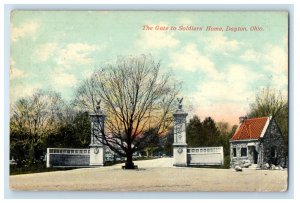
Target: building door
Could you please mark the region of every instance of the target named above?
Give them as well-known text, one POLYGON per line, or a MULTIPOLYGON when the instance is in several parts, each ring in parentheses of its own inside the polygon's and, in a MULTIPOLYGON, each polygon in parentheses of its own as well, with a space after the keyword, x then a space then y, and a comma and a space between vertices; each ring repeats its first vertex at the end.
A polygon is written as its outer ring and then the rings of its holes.
POLYGON ((256 149, 255 148, 254 146, 253 149, 253 163, 256 164, 257 164, 258 157, 258 153, 256 149))
POLYGON ((250 153, 249 156, 249 158, 253 164, 257 164, 258 158, 258 153, 255 147, 256 146, 249 146, 248 148, 250 153))

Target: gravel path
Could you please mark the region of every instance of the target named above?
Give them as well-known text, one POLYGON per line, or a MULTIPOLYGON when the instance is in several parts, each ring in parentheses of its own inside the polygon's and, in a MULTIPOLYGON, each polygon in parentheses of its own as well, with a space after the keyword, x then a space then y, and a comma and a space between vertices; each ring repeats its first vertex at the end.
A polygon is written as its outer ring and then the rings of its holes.
POLYGON ((173 158, 160 158, 160 159, 141 161, 136 161, 135 164, 139 166, 139 170, 121 170, 121 164, 108 167, 76 169, 74 170, 20 175, 10 176, 10 188, 13 190, 41 190, 45 191, 54 190, 62 190, 67 191, 71 190, 80 191, 85 191, 89 190, 96 191, 184 191, 262 191, 266 192, 271 191, 276 192, 287 190, 287 170, 253 170, 249 169, 242 172, 236 172, 230 169, 212 169, 204 168, 172 167, 173 158))

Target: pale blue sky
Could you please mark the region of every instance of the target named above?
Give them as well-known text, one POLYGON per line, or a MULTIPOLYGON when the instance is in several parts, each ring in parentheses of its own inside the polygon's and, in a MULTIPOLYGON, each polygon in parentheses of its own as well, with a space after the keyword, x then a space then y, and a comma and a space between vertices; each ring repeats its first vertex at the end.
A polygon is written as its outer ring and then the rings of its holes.
POLYGON ((196 114, 203 118, 210 115, 218 121, 227 121, 234 124, 238 121, 238 117, 247 113, 249 107, 249 103, 253 101, 256 93, 263 87, 270 86, 287 94, 288 57, 287 53, 288 33, 288 17, 286 12, 157 12, 76 11, 13 11, 11 18, 11 56, 10 95, 12 103, 22 96, 30 95, 38 88, 55 90, 61 93, 62 97, 67 100, 71 100, 75 91, 81 80, 89 76, 93 69, 108 61, 114 61, 119 55, 142 54, 152 54, 157 61, 161 60, 161 67, 163 71, 171 71, 177 79, 183 82, 183 89, 182 94, 185 98, 184 104, 190 115, 196 114), (265 31, 256 32, 252 31, 242 32, 173 31, 142 31, 143 25, 176 26, 216 26, 225 28, 229 26, 245 26, 249 31, 250 26, 261 26, 265 31))

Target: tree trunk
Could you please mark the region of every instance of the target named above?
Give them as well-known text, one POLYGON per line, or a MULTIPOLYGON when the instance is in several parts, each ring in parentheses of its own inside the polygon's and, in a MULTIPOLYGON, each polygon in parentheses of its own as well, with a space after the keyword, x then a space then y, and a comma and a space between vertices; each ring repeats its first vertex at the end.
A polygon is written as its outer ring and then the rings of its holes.
POLYGON ((35 160, 35 149, 32 143, 29 148, 29 162, 30 166, 32 164, 34 164, 35 160))
POLYGON ((126 154, 126 155, 125 169, 134 169, 135 168, 134 165, 132 157, 132 155, 131 151, 128 151, 126 154))

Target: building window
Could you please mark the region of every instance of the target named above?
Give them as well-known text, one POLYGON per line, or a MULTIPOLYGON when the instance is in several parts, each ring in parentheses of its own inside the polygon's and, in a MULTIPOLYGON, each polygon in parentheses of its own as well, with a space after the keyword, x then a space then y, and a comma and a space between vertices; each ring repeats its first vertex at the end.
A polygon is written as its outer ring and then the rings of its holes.
POLYGON ((233 157, 236 157, 237 156, 236 152, 236 148, 233 148, 233 157))
POLYGON ((247 148, 241 148, 241 157, 246 157, 247 155, 247 148))
POLYGON ((272 158, 276 158, 277 156, 277 151, 275 146, 272 146, 271 149, 271 156, 272 158))

